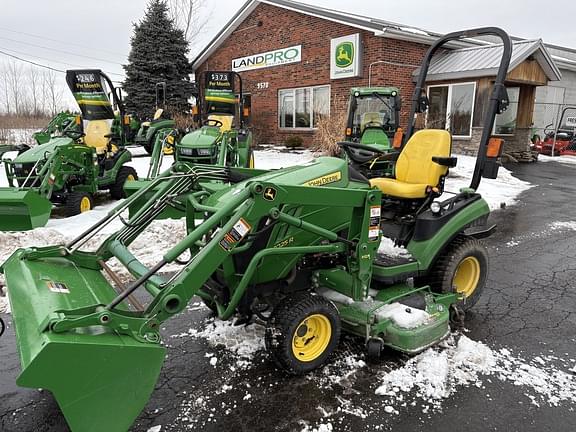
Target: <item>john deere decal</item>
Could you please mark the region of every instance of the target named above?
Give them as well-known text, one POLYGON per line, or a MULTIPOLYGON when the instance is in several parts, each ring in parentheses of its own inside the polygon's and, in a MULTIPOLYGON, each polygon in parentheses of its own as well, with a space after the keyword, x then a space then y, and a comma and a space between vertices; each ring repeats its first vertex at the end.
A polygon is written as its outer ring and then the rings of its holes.
POLYGON ((345 68, 352 65, 354 56, 354 44, 351 42, 344 42, 337 45, 335 56, 336 55, 335 63, 337 67, 341 68, 345 68))
POLYGON ((324 176, 313 179, 304 183, 305 186, 321 186, 339 181, 342 177, 341 173, 342 172, 338 171, 324 176))

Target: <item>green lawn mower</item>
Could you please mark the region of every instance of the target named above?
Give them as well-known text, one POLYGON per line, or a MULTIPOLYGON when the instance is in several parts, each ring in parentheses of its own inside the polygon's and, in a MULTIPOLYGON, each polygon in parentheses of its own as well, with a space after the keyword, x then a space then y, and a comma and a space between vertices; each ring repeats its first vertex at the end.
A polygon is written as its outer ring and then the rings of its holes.
MULTIPOLYGON (((489 206, 476 191, 482 177, 496 178, 501 142, 490 138, 495 116, 508 105, 504 84, 511 53, 511 43, 507 33, 494 27, 452 33, 439 39, 426 54, 415 90, 411 119, 427 108, 424 83, 432 55, 449 40, 495 34, 503 40, 502 58, 491 97, 471 187, 446 200, 439 201, 445 175, 457 161, 450 155, 451 134, 443 130, 408 130, 409 138, 397 154, 396 177, 365 179, 341 158, 322 157, 304 165, 269 171, 178 162, 110 212, 108 216, 66 245, 19 249, 1 266, 8 288, 22 367, 18 385, 52 391, 73 432, 126 432, 149 399, 167 351, 160 343, 162 323, 184 310, 194 295, 201 297, 221 320, 238 316, 244 321, 265 325, 265 345, 273 361, 288 374, 302 374, 322 366, 336 349, 342 331, 364 339, 369 355, 377 358, 385 347, 412 354, 433 346, 449 334, 450 318, 459 317, 479 299, 488 271, 488 254, 479 239, 493 232, 488 224, 489 206), (150 269, 140 262, 129 247, 164 208, 185 203, 187 234, 150 269), (411 257, 392 257, 378 252, 382 234, 406 244, 411 257), (125 225, 91 252, 85 250, 87 241, 119 217, 125 225), (132 281, 122 286, 107 262, 113 258, 132 275, 132 281), (128 221, 121 217, 132 202, 149 193, 153 196, 128 221), (141 307, 133 298, 137 290, 150 301, 141 307), (182 265, 178 272, 162 273, 169 263, 182 265)), ((364 144, 347 142, 344 149, 364 144)))
POLYGON ((66 76, 67 82, 83 114, 75 118, 76 127, 63 130, 64 136, 51 139, 47 142, 22 152, 13 160, 3 159, 9 186, 0 188, 0 230, 5 231, 29 230, 47 224, 53 205, 64 206, 66 216, 72 216, 94 208, 94 196, 98 191, 109 190, 112 199, 119 199, 125 196, 123 188, 125 181, 138 178, 135 169, 124 164, 131 160, 131 154, 123 148, 130 128, 129 116, 120 111, 121 125, 113 125, 117 120, 104 86, 109 86, 117 106, 122 106, 110 79, 99 70, 68 70, 66 76))

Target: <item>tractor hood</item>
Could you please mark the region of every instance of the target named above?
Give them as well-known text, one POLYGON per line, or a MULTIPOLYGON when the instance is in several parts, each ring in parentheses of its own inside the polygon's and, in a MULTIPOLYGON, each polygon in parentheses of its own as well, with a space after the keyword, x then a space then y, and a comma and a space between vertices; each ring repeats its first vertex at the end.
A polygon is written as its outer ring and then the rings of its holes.
MULTIPOLYGON (((243 181, 237 184, 214 193, 208 200, 209 205, 225 204, 249 184, 255 182, 265 183, 270 182, 280 187, 283 185, 297 185, 319 187, 323 186, 341 188, 349 187, 349 167, 345 160, 339 158, 329 157, 321 157, 307 163, 297 166, 271 171, 256 178, 243 181)), ((370 185, 366 182, 365 187, 369 189, 370 185)), ((364 187, 359 183, 359 187, 364 187)))
POLYGON ((220 134, 219 128, 210 126, 206 126, 187 134, 183 137, 178 145, 179 147, 196 148, 202 148, 211 147, 216 141, 220 134))
POLYGON ((70 144, 74 142, 71 138, 65 137, 57 137, 59 138, 54 138, 47 142, 47 143, 36 146, 25 152, 17 156, 14 160, 15 163, 35 163, 39 160, 44 158, 47 153, 52 153, 56 148, 61 146, 70 144))

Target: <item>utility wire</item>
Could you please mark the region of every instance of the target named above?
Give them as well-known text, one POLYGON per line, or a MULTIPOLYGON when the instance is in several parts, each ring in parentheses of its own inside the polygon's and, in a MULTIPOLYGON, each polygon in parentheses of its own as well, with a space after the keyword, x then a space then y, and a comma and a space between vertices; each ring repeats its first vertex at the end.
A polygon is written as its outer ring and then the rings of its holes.
MULTIPOLYGON (((22 58, 13 54, 6 52, 7 51, 19 52, 13 50, 4 48, 0 48, 0 54, 3 54, 7 56, 23 62, 31 64, 39 67, 59 72, 65 73, 67 71, 59 69, 43 64, 38 63, 27 59, 22 58)), ((68 66, 83 67, 83 66, 76 65, 55 61, 48 59, 31 55, 25 54, 27 56, 39 58, 45 60, 51 61, 57 63, 63 64, 68 66)), ((115 75, 123 77, 123 75, 116 73, 103 71, 110 75, 115 75)), ((121 83, 121 81, 112 80, 116 83, 121 83)))
POLYGON ((89 59, 118 65, 122 65, 121 63, 103 59, 74 53, 69 51, 63 50, 58 49, 40 45, 27 42, 20 41, 15 39, 9 38, 0 35, 0 39, 1 39, 21 44, 39 48, 53 51, 70 55, 89 59))
POLYGON ((47 40, 63 44, 70 46, 70 45, 75 46, 94 51, 99 51, 111 54, 120 56, 124 56, 124 54, 117 53, 99 48, 94 48, 90 47, 80 44, 69 41, 65 41, 51 38, 44 36, 39 35, 15 30, 2 27, 0 27, 0 30, 2 30, 18 34, 20 34, 40 39, 47 40))

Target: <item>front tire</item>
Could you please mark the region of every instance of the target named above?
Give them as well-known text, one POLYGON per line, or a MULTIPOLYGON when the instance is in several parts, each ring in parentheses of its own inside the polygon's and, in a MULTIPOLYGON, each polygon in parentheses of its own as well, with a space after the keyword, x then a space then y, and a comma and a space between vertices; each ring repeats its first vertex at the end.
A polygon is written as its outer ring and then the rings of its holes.
POLYGON ((322 297, 309 294, 302 294, 294 296, 290 296, 285 299, 275 308, 270 316, 266 327, 265 340, 266 347, 277 366, 294 375, 303 374, 322 366, 330 357, 338 345, 341 331, 341 324, 338 311, 332 303, 322 297))
POLYGON ((67 217, 73 216, 92 210, 94 207, 94 202, 92 196, 88 192, 75 191, 68 194, 66 198, 65 205, 65 213, 67 217))
POLYGON ((112 199, 116 200, 126 198, 126 194, 124 188, 126 181, 133 181, 138 179, 137 173, 133 167, 126 166, 122 166, 118 171, 115 182, 110 188, 110 194, 112 199))
POLYGON ((434 291, 441 293, 458 293, 462 295, 464 299, 457 305, 465 311, 470 310, 476 303, 480 297, 485 285, 487 277, 489 259, 487 249, 481 241, 473 238, 457 238, 440 257, 432 273, 432 287, 434 291))

